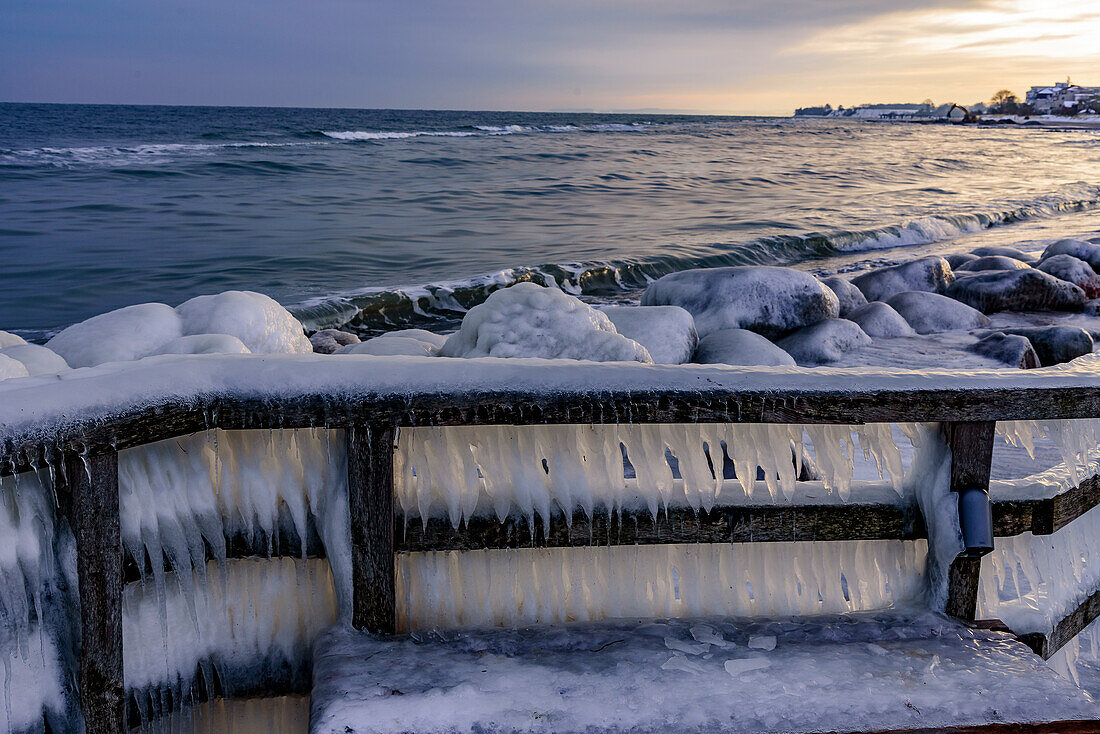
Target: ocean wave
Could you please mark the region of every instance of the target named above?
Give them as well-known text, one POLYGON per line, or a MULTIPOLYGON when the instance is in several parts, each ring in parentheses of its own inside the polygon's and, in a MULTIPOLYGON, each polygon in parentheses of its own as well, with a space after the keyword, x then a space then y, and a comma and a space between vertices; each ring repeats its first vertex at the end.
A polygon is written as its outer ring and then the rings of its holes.
POLYGON ((314 298, 289 307, 308 329, 347 327, 366 335, 415 326, 439 329, 456 328, 464 314, 495 290, 528 281, 561 289, 578 296, 612 297, 637 291, 663 275, 687 269, 743 265, 782 265, 849 252, 860 252, 930 244, 1001 225, 1100 206, 1100 187, 1080 185, 1062 193, 984 211, 927 216, 899 225, 863 230, 844 230, 796 235, 775 235, 726 246, 719 252, 659 256, 630 260, 564 263, 512 268, 467 279, 412 286, 365 289, 314 298))
POLYGON ((181 157, 191 155, 209 155, 224 149, 259 148, 275 148, 305 145, 306 143, 248 142, 228 142, 224 143, 156 143, 122 146, 44 147, 16 150, 0 150, 0 166, 36 166, 71 167, 77 165, 109 166, 142 165, 153 165, 174 161, 181 157))
POLYGON ((343 141, 394 140, 422 137, 471 137, 477 133, 466 131, 322 131, 321 134, 326 137, 343 141))

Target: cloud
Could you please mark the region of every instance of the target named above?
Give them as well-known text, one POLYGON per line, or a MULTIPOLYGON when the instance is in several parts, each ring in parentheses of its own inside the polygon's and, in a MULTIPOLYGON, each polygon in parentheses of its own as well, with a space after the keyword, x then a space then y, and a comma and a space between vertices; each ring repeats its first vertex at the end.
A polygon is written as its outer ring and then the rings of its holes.
POLYGON ((789 113, 796 105, 828 100, 845 104, 874 99, 943 99, 945 94, 973 95, 1027 78, 1044 83, 1052 68, 1072 67, 1056 75, 1085 73, 1085 63, 1095 64, 1100 15, 1068 0, 659 0, 542 0, 419 0, 233 0, 102 0, 96 3, 72 3, 67 0, 8 0, 0 28, 0 100, 492 109, 613 108, 683 108, 746 113, 789 113), (1004 83, 991 81, 1011 54, 1018 64, 1004 83))

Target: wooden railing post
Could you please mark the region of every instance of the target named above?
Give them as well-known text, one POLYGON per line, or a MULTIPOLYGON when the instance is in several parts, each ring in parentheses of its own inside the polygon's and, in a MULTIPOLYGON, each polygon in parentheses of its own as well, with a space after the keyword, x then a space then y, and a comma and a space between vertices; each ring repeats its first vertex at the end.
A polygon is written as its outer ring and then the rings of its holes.
MULTIPOLYGON (((976 511, 990 514, 988 491, 996 422, 988 421, 975 422, 956 422, 947 424, 947 438, 951 452, 951 470, 950 489, 963 501, 963 494, 969 492, 979 492, 970 498, 979 500, 976 511), (985 501, 983 510, 980 501, 984 496, 985 501)), ((950 615, 969 621, 975 620, 982 557, 991 550, 992 534, 992 524, 990 519, 989 545, 983 539, 980 546, 972 546, 963 551, 952 563, 949 570, 949 586, 946 612, 950 615)), ((970 510, 974 511, 975 504, 971 502, 970 510)), ((966 517, 960 517, 960 521, 965 523, 966 517)))
POLYGON ((393 511, 394 497, 393 455, 395 448, 396 429, 393 424, 351 425, 346 430, 353 585, 353 626, 357 629, 392 635, 396 630, 396 609, 393 511))
POLYGON ((125 703, 122 618, 123 561, 121 540, 118 480, 118 452, 111 449, 97 449, 82 455, 68 455, 65 462, 68 496, 64 498, 69 523, 75 538, 80 614, 79 692, 86 732, 98 734, 121 734, 125 729, 125 703))

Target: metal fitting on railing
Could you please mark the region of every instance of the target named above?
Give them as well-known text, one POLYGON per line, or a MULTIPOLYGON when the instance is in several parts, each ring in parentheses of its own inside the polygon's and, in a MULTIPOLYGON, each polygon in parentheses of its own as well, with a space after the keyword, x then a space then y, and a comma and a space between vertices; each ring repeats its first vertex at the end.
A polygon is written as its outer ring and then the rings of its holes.
POLYGON ((958 491, 958 512, 965 550, 963 555, 974 558, 983 556, 993 551, 993 529, 991 505, 987 490, 983 488, 974 487, 958 491))

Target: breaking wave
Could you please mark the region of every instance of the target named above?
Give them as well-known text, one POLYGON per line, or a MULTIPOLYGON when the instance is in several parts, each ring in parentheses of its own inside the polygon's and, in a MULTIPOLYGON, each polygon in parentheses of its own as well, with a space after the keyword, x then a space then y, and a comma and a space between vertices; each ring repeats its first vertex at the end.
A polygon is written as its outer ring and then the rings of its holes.
POLYGON ((310 329, 346 327, 367 335, 410 326, 442 328, 456 327, 465 313, 496 290, 527 281, 562 289, 577 296, 595 296, 605 299, 637 291, 663 275, 688 269, 743 265, 782 265, 847 253, 932 244, 985 229, 1041 217, 1095 208, 1100 204, 1100 186, 1077 186, 1065 194, 1039 197, 1034 200, 987 211, 928 216, 899 225, 892 225, 874 229, 770 236, 730 245, 719 252, 708 251, 700 254, 662 255, 625 260, 565 263, 518 267, 462 280, 392 288, 372 288, 314 298, 289 308, 310 329))

